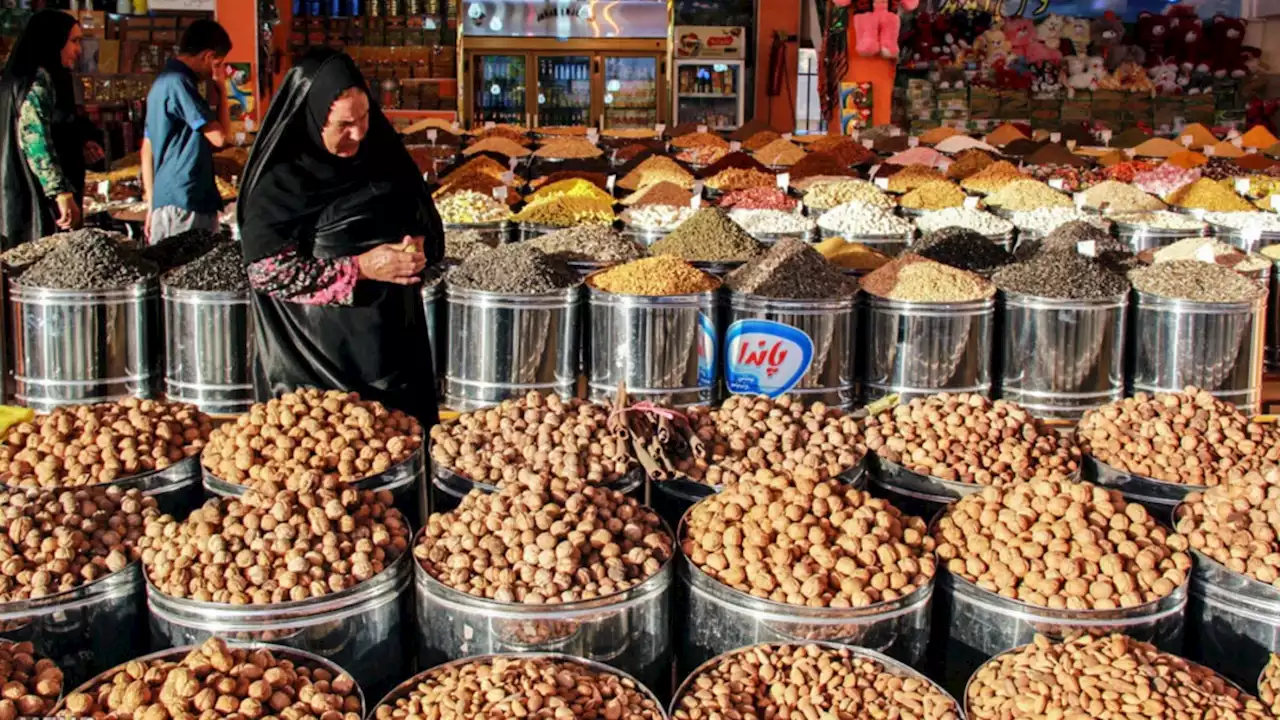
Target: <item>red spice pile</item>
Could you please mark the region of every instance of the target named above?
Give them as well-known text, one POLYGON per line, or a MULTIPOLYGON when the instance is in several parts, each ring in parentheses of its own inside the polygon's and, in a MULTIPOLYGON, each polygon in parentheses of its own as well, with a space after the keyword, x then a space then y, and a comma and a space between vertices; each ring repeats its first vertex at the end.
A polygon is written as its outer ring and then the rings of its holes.
POLYGON ((833 176, 856 177, 856 173, 850 169, 848 165, 830 153, 824 152, 811 152, 790 168, 789 172, 793 181, 816 176, 833 176))

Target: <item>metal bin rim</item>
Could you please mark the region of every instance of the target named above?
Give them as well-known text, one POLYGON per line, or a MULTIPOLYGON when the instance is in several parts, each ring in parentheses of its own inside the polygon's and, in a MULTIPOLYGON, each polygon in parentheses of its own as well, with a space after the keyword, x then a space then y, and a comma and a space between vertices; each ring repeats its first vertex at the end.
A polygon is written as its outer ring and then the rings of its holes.
POLYGON ((979 313, 994 309, 996 300, 994 292, 990 297, 975 300, 956 302, 926 302, 895 300, 878 296, 863 290, 862 293, 865 297, 868 304, 878 309, 903 311, 918 315, 953 315, 957 313, 966 311, 979 313))
MULTIPOLYGON (((383 472, 368 476, 347 486, 357 490, 380 490, 394 491, 412 483, 423 474, 426 440, 406 458, 383 472)), ((220 498, 239 498, 249 491, 252 487, 229 482, 217 476, 202 464, 201 471, 204 488, 211 494, 220 498)))
POLYGON ((1130 290, 1116 295, 1096 298, 1058 298, 1028 294, 1009 290, 999 289, 998 294, 1008 304, 1031 309, 1058 310, 1093 310, 1112 309, 1127 306, 1130 290))
POLYGON ((164 300, 183 304, 198 305, 226 305, 230 304, 247 305, 250 301, 250 291, 212 291, 185 289, 161 283, 161 295, 164 300))
POLYGON ((150 278, 118 288, 87 290, 73 290, 42 287, 22 284, 19 277, 10 282, 11 300, 25 304, 88 305, 144 299, 155 294, 159 284, 155 278, 150 278))
POLYGON ((581 282, 568 287, 545 293, 523 294, 490 292, 460 287, 449 282, 447 278, 442 281, 446 301, 461 301, 478 306, 499 307, 510 305, 519 309, 540 309, 565 307, 577 301, 580 292, 581 282))
MULTIPOLYGON (((199 453, 184 458, 167 467, 116 479, 107 483, 96 483, 89 485, 77 486, 73 489, 86 489, 118 487, 123 490, 138 489, 145 495, 169 488, 164 483, 187 477, 191 477, 199 471, 199 453)), ((0 484, 0 492, 20 492, 33 491, 43 489, 0 484)))
POLYGON ((1267 296, 1267 292, 1261 292, 1255 299, 1230 302, 1205 302, 1166 297, 1134 289, 1136 300, 1139 307, 1148 307, 1159 309, 1206 314, 1225 314, 1252 311, 1264 304, 1267 296))
POLYGON ((29 622, 46 615, 63 613, 97 603, 107 597, 126 594, 133 591, 140 583, 143 575, 140 561, 136 560, 129 563, 126 567, 85 584, 62 592, 37 598, 30 598, 0 604, 0 622, 19 621, 29 622))
POLYGON ((845 297, 822 299, 807 299, 775 298, 729 290, 728 295, 732 309, 737 310, 770 311, 774 310, 795 314, 806 314, 805 311, 817 311, 817 315, 834 311, 852 310, 856 303, 857 293, 855 292, 845 297))

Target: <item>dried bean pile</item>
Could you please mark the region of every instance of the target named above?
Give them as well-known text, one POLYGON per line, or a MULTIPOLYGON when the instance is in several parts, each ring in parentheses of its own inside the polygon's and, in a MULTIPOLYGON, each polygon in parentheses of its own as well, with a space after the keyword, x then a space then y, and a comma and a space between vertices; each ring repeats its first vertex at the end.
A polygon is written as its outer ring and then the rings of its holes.
POLYGON ((355 681, 345 673, 336 675, 325 667, 310 667, 275 655, 270 649, 230 647, 221 638, 210 638, 178 660, 131 661, 112 669, 101 682, 68 695, 57 717, 102 719, 131 717, 137 720, 244 718, 276 717, 297 719, 361 720, 362 705, 355 681))
POLYGON ((431 430, 431 454, 435 462, 476 482, 498 485, 515 481, 521 469, 553 477, 585 481, 592 484, 610 484, 618 481, 636 465, 625 443, 614 436, 609 423, 610 409, 606 406, 589 403, 576 399, 563 400, 557 395, 531 392, 520 398, 508 399, 497 406, 462 414, 455 421, 434 425, 431 430))
POLYGON ((761 644, 730 652, 697 674, 676 703, 672 720, 715 720, 721 718, 919 718, 931 720, 957 720, 962 716, 955 700, 924 678, 905 675, 849 648, 813 645, 779 645, 761 644))
POLYGON ((553 257, 527 243, 519 243, 475 250, 457 267, 448 273, 447 282, 457 287, 486 292, 514 295, 530 295, 552 293, 577 285, 578 277, 561 259, 553 257))
POLYGON ((1275 484, 1277 470, 1271 469, 1264 477, 1255 475, 1239 481, 1188 494, 1180 507, 1176 523, 1177 530, 1188 538, 1190 547, 1215 560, 1234 572, 1246 575, 1260 582, 1280 587, 1280 486, 1275 484))
POLYGON ((1037 479, 1004 487, 989 487, 950 506, 934 531, 938 557, 949 571, 988 591, 1035 606, 1072 610, 1109 610, 1137 607, 1167 597, 1186 583, 1191 564, 1187 538, 1162 527, 1140 504, 1126 502, 1119 492, 1082 482, 1037 479))
POLYGON ((331 480, 303 492, 284 491, 273 494, 250 491, 240 498, 211 499, 182 522, 167 515, 147 523, 145 537, 139 541, 145 573, 160 592, 172 597, 235 605, 260 605, 300 601, 342 592, 381 573, 408 549, 411 532, 403 515, 392 507, 391 492, 359 491, 331 480))
POLYGON ((48 658, 36 658, 34 645, 30 641, 17 643, 0 639, 0 685, 3 689, 3 696, 0 700, 0 720, 15 720, 20 717, 49 717, 61 696, 63 686, 63 672, 48 658))
POLYGON ((923 519, 904 515, 886 501, 835 480, 815 482, 800 478, 779 476, 763 470, 742 477, 739 482, 697 503, 686 516, 682 550, 686 557, 706 574, 732 589, 777 602, 810 607, 853 608, 897 600, 932 582, 935 572, 934 544, 923 519))
POLYGON ((1183 392, 1150 394, 1143 392, 1085 413, 1078 426, 1077 438, 1083 450, 1116 470, 1178 484, 1210 486, 1227 484, 1276 465, 1280 458, 1280 438, 1271 426, 1254 423, 1233 406, 1218 400, 1206 391, 1189 388, 1183 392))
POLYGON ((1273 717, 1280 717, 1280 656, 1272 653, 1260 679, 1258 691, 1259 698, 1269 709, 1273 717))
POLYGON ((867 418, 864 427, 868 449, 881 457, 917 473, 956 482, 999 486, 1033 479, 1068 480, 1079 470, 1080 451, 1071 440, 1059 434, 1018 405, 1002 400, 992 401, 977 393, 944 393, 915 399, 867 418))
POLYGON ((1061 718, 1065 720, 1132 720, 1136 718, 1159 718, 1163 720, 1264 720, 1269 717, 1262 704, 1207 668, 1158 650, 1152 645, 1118 634, 1097 637, 1085 635, 1057 644, 1038 634, 1030 645, 1002 655, 983 665, 970 681, 965 705, 972 720, 1031 720, 1041 718, 1061 718))
POLYGON ((522 470, 518 479, 492 494, 473 489, 452 512, 430 514, 413 553, 425 572, 446 585, 467 594, 500 602, 534 605, 569 603, 605 597, 626 591, 655 575, 673 555, 673 540, 655 513, 619 492, 573 480, 553 479, 522 470))

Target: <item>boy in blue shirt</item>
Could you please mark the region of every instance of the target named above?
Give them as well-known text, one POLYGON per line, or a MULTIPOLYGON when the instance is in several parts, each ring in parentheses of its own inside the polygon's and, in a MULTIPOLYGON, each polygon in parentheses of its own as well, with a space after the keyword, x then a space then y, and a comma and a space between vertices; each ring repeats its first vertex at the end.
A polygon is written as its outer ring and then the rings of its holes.
POLYGON ((229 125, 228 109, 221 83, 213 83, 216 112, 199 94, 199 84, 215 78, 221 80, 223 64, 232 46, 227 30, 214 21, 201 19, 193 23, 182 36, 177 57, 169 60, 148 94, 145 130, 141 159, 145 200, 148 204, 147 227, 148 241, 153 244, 168 237, 193 229, 217 230, 221 199, 214 180, 213 151, 226 145, 229 125))

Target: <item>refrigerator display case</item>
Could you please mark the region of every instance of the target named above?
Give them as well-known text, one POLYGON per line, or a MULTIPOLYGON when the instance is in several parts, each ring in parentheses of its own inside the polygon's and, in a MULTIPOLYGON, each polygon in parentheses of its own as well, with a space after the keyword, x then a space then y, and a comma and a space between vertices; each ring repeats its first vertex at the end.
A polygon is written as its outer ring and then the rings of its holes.
POLYGON ((469 83, 468 94, 471 99, 472 117, 476 125, 486 122, 524 124, 527 116, 527 59, 525 55, 482 55, 476 57, 471 65, 473 76, 469 83))
POLYGON ((745 121, 744 62, 740 60, 716 59, 676 59, 674 89, 675 124, 698 123, 717 130, 731 130, 740 127, 745 121))

